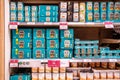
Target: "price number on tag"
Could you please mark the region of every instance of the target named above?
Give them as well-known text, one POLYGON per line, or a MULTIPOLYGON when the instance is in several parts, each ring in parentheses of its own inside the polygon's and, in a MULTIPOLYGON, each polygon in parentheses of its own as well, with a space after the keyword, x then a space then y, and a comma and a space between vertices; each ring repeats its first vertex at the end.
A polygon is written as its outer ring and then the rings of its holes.
POLYGON ((105 28, 114 28, 114 26, 112 22, 104 22, 105 28))
POLYGON ((12 29, 18 29, 18 22, 10 22, 9 24, 9 28, 12 29))
POLYGON ((59 25, 60 25, 60 29, 68 29, 68 23, 66 22, 60 22, 59 25))
POLYGON ((18 67, 18 60, 10 60, 10 67, 18 67))

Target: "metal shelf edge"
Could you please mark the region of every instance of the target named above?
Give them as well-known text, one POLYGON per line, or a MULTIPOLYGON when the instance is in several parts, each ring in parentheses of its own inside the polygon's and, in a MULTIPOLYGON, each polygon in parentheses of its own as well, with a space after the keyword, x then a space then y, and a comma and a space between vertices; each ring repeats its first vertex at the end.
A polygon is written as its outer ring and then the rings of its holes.
MULTIPOLYGON (((75 22, 67 22, 68 26, 71 27, 104 27, 104 23, 92 23, 94 22, 89 23, 75 22)), ((37 23, 33 22, 29 23, 31 22, 26 23, 28 22, 19 22, 18 26, 59 26, 59 22, 42 22, 44 23, 40 22, 35 22, 37 23)), ((113 23, 114 26, 120 25, 120 23, 113 23)))
POLYGON ((103 58, 99 59, 95 58, 97 59, 10 59, 13 60, 18 60, 18 62, 21 61, 35 61, 48 62, 48 60, 62 60, 60 61, 64 60, 63 61, 76 62, 112 62, 112 61, 113 60, 113 62, 116 62, 118 61, 119 63, 120 59, 106 59, 103 58))

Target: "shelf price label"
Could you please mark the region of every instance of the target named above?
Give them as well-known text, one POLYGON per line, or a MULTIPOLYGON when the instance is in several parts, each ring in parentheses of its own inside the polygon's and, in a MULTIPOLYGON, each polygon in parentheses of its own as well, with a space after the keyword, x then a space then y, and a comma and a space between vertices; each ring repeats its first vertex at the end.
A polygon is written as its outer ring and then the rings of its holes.
POLYGON ((84 59, 84 62, 92 62, 92 60, 90 59, 84 59))
POLYGON ((34 22, 27 22, 28 25, 34 25, 36 23, 34 22))
POLYGON ((52 25, 54 23, 50 22, 44 22, 44 25, 52 25))
POLYGON ((9 24, 9 28, 12 29, 18 29, 18 24, 20 23, 16 22, 10 22, 9 24))
POLYGON ((40 67, 41 65, 41 61, 39 60, 19 60, 19 67, 40 67))
POLYGON ((48 60, 48 67, 60 67, 60 60, 48 60))
POLYGON ((10 60, 10 67, 18 67, 18 60, 10 60))
POLYGON ((60 22, 59 25, 60 25, 59 28, 62 29, 68 29, 68 23, 66 22, 60 22))
POLYGON ((104 22, 105 28, 114 28, 114 26, 112 22, 104 22))
POLYGON ((40 67, 41 65, 41 61, 39 60, 32 60, 34 61, 30 61, 30 66, 33 67, 40 67))
POLYGON ((100 59, 100 62, 109 62, 109 60, 107 59, 100 59))
POLYGON ((117 62, 117 59, 109 59, 109 62, 117 62))
POLYGON ((60 67, 69 67, 69 62, 71 61, 67 60, 61 60, 60 63, 60 67))

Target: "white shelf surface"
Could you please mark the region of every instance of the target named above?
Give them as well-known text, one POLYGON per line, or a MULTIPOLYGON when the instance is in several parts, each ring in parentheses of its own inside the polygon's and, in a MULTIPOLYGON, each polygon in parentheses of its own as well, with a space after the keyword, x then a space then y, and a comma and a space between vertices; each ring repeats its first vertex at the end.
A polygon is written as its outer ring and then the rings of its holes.
MULTIPOLYGON (((24 26, 22 27, 27 26, 33 27, 36 26, 42 27, 45 26, 51 26, 51 27, 55 26, 59 26, 60 24, 60 22, 18 22, 18 26, 22 26, 20 27, 24 26)), ((70 27, 103 27, 104 28, 105 27, 104 23, 98 23, 90 22, 86 23, 78 22, 67 22, 67 25, 70 27)), ((113 23, 114 26, 120 25, 120 23, 113 23)))

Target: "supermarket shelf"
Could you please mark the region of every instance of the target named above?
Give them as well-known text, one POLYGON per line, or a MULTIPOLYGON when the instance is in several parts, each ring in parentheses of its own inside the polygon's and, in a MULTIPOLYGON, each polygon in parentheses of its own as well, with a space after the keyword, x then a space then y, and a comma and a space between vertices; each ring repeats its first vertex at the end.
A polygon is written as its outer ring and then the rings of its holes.
POLYGON ((18 62, 21 61, 30 61, 28 62, 33 61, 40 61, 42 63, 47 63, 48 61, 49 60, 53 60, 57 61, 55 60, 63 61, 76 62, 115 62, 120 61, 120 59, 103 59, 105 58, 97 59, 98 58, 94 59, 76 59, 72 58, 74 59, 10 59, 13 60, 18 60, 18 62))
MULTIPOLYGON (((26 26, 31 27, 39 26, 40 27, 46 26, 46 27, 50 26, 48 27, 59 26, 59 22, 35 22, 37 23, 33 22, 20 22, 19 21, 18 26, 22 27, 26 26)), ((68 26, 71 27, 100 27, 104 28, 104 26, 105 28, 104 23, 95 23, 93 22, 89 23, 75 22, 67 22, 68 26)), ((113 22, 114 26, 120 25, 120 23, 114 23, 113 22)))
POLYGON ((72 62, 115 62, 120 61, 120 59, 110 59, 100 58, 92 59, 94 58, 90 59, 73 59, 69 61, 72 62))
POLYGON ((101 43, 108 44, 119 44, 120 42, 120 40, 114 39, 102 39, 101 43))
POLYGON ((53 0, 48 0, 50 1, 42 0, 8 0, 11 1, 20 1, 25 3, 26 4, 59 4, 60 0, 55 0, 57 1, 53 0))
POLYGON ((96 80, 120 80, 120 79, 93 79, 96 80))
MULTIPOLYGON (((103 27, 104 28, 105 27, 104 23, 99 23, 89 22, 85 23, 79 22, 68 22, 68 26, 73 27, 103 27)), ((120 25, 120 23, 113 23, 114 26, 120 25)))
POLYGON ((104 70, 102 69, 103 70, 98 69, 100 70, 95 69, 91 69, 95 72, 120 72, 120 70, 104 70))
POLYGON ((37 23, 33 22, 21 22, 17 24, 19 25, 18 26, 22 27, 26 26, 31 27, 37 26, 41 27, 45 26, 44 27, 46 26, 47 27, 59 26, 59 23, 57 22, 52 23, 54 22, 35 22, 37 23))
MULTIPOLYGON (((47 1, 43 0, 8 0, 11 1, 20 1, 26 3, 37 3, 35 4, 42 3, 46 3, 48 4, 53 3, 51 4, 55 3, 53 4, 58 3, 61 1, 74 1, 72 0, 51 0, 47 1)), ((116 0, 106 0, 109 1, 118 1, 116 0)), ((103 1, 105 0, 94 0, 96 1, 103 1)), ((76 1, 83 1, 81 0, 73 0, 76 1)), ((87 1, 89 0, 84 0, 87 1)), ((91 0, 93 1, 95 1, 93 0, 91 0)))
POLYGON ((67 70, 72 70, 70 71, 79 70, 84 70, 85 69, 90 70, 92 68, 88 67, 84 67, 78 68, 80 67, 75 68, 69 67, 71 68, 67 68, 67 70))
MULTIPOLYGON (((42 60, 38 59, 12 59, 8 62, 10 63, 9 66, 11 68, 17 67, 22 68, 27 68, 36 67, 40 67, 42 63, 47 63, 48 61, 49 60, 53 60, 53 62, 56 61, 58 61, 56 62, 60 61, 60 65, 58 66, 62 66, 67 67, 69 66, 69 62, 120 62, 120 59, 50 59, 46 60, 47 59, 40 59, 42 60)), ((73 68, 69 68, 69 70, 72 69, 70 70, 76 69, 74 70, 79 69, 83 69, 81 68, 75 68, 77 69, 73 68)), ((85 69, 89 69, 87 68, 82 68, 85 69)))
POLYGON ((102 23, 96 23, 92 22, 88 23, 74 22, 68 22, 68 26, 73 27, 104 27, 104 24, 102 23))

